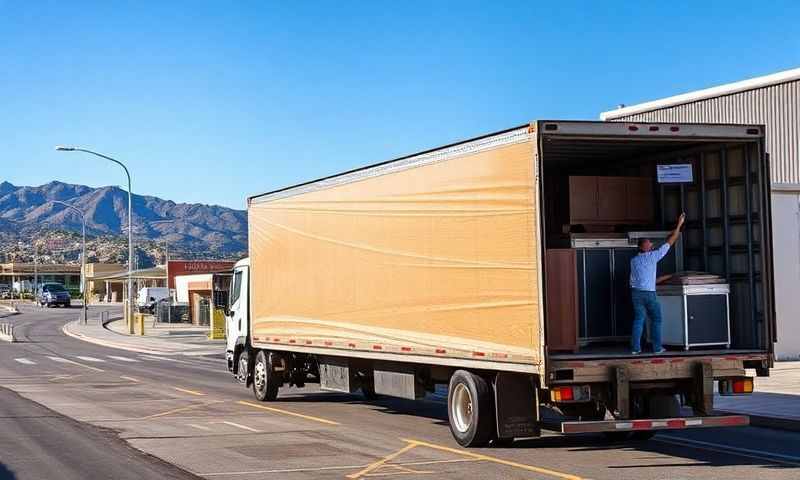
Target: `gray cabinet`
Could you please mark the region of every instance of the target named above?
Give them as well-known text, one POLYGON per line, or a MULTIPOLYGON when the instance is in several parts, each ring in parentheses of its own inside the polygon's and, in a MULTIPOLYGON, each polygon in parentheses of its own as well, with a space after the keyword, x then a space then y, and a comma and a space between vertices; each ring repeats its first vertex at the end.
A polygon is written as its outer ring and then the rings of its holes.
POLYGON ((729 286, 725 284, 713 284, 709 285, 667 285, 658 287, 657 292, 661 304, 663 321, 662 328, 662 344, 680 346, 687 350, 696 346, 730 346, 729 296, 729 286))

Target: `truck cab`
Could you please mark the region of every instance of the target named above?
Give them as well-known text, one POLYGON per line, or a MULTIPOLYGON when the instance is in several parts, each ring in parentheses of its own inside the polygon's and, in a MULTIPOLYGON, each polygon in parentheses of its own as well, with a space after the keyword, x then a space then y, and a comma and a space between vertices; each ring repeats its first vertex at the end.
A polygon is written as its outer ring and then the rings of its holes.
POLYGON ((226 311, 226 357, 228 369, 241 383, 246 383, 249 373, 249 357, 248 353, 249 339, 249 276, 250 262, 249 258, 244 258, 235 264, 230 286, 226 311))

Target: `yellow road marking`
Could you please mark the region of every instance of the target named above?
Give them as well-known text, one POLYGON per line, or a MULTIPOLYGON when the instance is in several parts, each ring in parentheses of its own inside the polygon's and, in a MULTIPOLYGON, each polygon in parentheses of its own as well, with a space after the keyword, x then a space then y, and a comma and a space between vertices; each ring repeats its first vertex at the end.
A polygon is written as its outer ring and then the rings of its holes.
POLYGON ((360 471, 353 474, 347 475, 347 478, 353 479, 357 479, 368 474, 374 470, 382 466, 393 459, 402 454, 418 446, 416 443, 409 443, 399 450, 392 453, 369 465, 360 471))
POLYGON ((200 392, 196 391, 173 386, 172 388, 177 391, 178 391, 198 396, 204 396, 207 394, 200 392))
MULTIPOLYGON (((339 470, 351 470, 357 468, 363 468, 368 465, 345 465, 341 466, 313 467, 281 469, 220 472, 210 472, 199 474, 204 477, 211 476, 223 476, 246 475, 286 473, 309 472, 313 472, 339 470)), ((458 463, 471 462, 477 462, 481 460, 469 458, 459 458, 457 459, 421 461, 399 463, 394 465, 409 466, 428 465, 458 463)))
POLYGON ((535 466, 524 464, 476 453, 470 451, 457 449, 416 440, 410 439, 401 439, 410 445, 422 446, 473 458, 521 469, 538 473, 548 475, 567 480, 583 480, 581 477, 566 473, 535 466))
POLYGON ((126 376, 120 376, 121 379, 127 380, 129 381, 138 383, 140 381, 137 379, 132 377, 126 376))
POLYGON ((331 425, 340 425, 340 423, 322 418, 313 416, 306 415, 281 409, 273 407, 269 407, 252 403, 245 401, 238 401, 237 403, 255 408, 273 412, 278 413, 284 414, 318 422, 331 425))
POLYGON ((184 407, 174 409, 159 413, 146 416, 141 418, 141 420, 145 420, 164 416, 194 409, 207 406, 212 404, 223 403, 222 399, 217 401, 206 402, 201 404, 196 404, 184 407))

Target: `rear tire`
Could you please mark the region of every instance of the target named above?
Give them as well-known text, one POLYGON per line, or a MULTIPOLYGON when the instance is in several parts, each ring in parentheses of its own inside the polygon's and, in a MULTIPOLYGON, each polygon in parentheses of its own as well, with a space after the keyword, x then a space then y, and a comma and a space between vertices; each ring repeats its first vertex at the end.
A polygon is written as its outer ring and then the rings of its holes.
POLYGON ((272 368, 272 360, 273 354, 260 350, 256 357, 253 370, 253 389, 255 397, 260 401, 274 401, 277 397, 280 384, 278 379, 272 368))
POLYGON ((495 425, 491 386, 482 378, 465 370, 457 370, 451 377, 448 390, 448 416, 450 429, 453 436, 462 447, 474 447, 487 446, 494 435, 495 425))

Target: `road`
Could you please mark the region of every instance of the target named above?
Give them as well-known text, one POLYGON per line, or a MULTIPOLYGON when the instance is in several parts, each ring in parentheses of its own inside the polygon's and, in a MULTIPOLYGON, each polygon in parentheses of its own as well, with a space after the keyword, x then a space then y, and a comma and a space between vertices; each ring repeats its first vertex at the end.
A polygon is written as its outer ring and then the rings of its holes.
POLYGON ((418 402, 389 399, 368 403, 358 396, 319 392, 313 388, 282 390, 277 402, 260 403, 226 372, 222 354, 211 357, 160 357, 102 347, 65 336, 60 330, 65 322, 76 319, 80 310, 23 308, 23 314, 4 319, 15 323, 20 343, 0 343, 0 386, 5 387, 0 403, 11 397, 4 412, 0 461, 18 478, 70 478, 52 473, 53 465, 64 464, 64 472, 94 471, 92 478, 127 478, 115 474, 127 468, 137 478, 165 478, 195 475, 211 479, 276 479, 357 478, 399 476, 404 478, 561 479, 641 480, 646 479, 800 479, 800 434, 756 428, 684 431, 664 433, 647 442, 610 444, 597 435, 564 436, 554 435, 515 443, 512 447, 463 450, 450 437, 444 403, 436 399, 418 402), (41 461, 25 461, 27 452, 35 448, 41 461), (78 455, 74 450, 96 450, 99 456, 78 455), (46 422, 32 422, 28 417, 51 416, 46 422), (186 472, 169 471, 159 459, 186 472), (111 432, 141 453, 128 449, 111 432), (69 440, 84 435, 82 443, 69 440))

